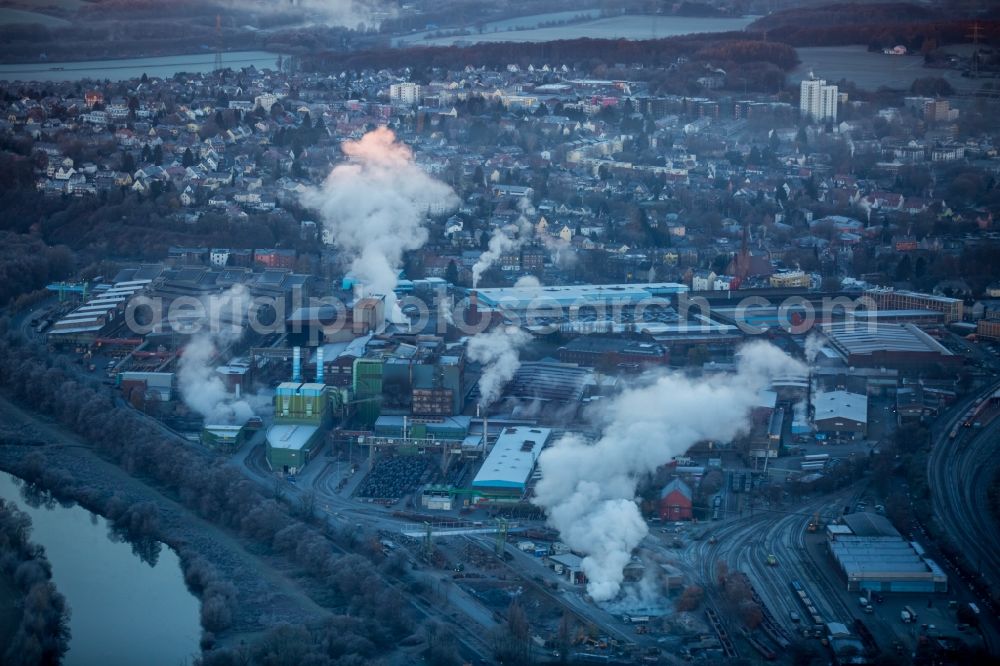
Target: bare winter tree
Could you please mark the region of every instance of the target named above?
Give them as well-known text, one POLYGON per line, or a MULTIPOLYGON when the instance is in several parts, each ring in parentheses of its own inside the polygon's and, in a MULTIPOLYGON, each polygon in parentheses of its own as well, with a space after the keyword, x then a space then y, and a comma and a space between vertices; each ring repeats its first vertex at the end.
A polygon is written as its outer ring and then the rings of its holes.
POLYGON ((501 663, 519 666, 533 663, 533 658, 531 646, 530 626, 525 612, 516 599, 511 602, 507 612, 507 621, 495 630, 494 639, 494 651, 497 658, 501 663))

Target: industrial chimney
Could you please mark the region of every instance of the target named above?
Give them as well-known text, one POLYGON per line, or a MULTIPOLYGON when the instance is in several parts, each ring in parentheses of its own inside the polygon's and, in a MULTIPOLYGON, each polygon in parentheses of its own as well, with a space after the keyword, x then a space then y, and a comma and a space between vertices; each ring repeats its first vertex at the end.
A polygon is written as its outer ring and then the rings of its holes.
POLYGON ((317 348, 316 355, 316 383, 320 384, 324 384, 324 350, 322 346, 317 348))
POLYGON ((292 382, 301 383, 301 348, 298 346, 293 347, 292 372, 292 382))

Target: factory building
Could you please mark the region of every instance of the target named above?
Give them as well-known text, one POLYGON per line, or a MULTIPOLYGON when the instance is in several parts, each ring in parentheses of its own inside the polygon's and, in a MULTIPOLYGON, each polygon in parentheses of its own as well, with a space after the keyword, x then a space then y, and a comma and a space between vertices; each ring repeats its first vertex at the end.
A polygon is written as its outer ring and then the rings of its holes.
POLYGON ((410 418, 399 415, 381 415, 374 423, 374 434, 376 438, 421 440, 426 439, 461 441, 468 437, 470 432, 472 417, 463 415, 433 418, 410 418))
POLYGON ((226 453, 232 453, 239 449, 249 436, 245 425, 206 425, 202 431, 200 438, 202 444, 211 449, 226 453))
POLYGON ((569 579, 571 583, 578 585, 584 585, 587 581, 586 575, 583 569, 583 558, 576 554, 571 552, 564 552, 551 555, 547 557, 547 562, 554 572, 569 579))
POLYGON ((298 308, 285 319, 285 330, 289 344, 314 346, 329 343, 350 341, 358 337, 382 332, 385 327, 385 299, 382 296, 358 299, 348 308, 332 305, 306 306, 298 308))
POLYGON ((823 325, 821 329, 830 346, 840 357, 845 364, 851 367, 879 367, 900 369, 919 370, 935 367, 960 367, 964 358, 954 354, 935 339, 913 324, 880 324, 871 326, 849 323, 823 325))
POLYGON ((891 310, 887 309, 856 310, 848 314, 848 321, 854 321, 861 327, 892 323, 899 324, 907 323, 930 327, 939 326, 945 323, 945 314, 940 311, 921 309, 891 310))
POLYGON ((324 384, 314 383, 300 383, 296 381, 280 383, 275 391, 274 402, 274 412, 276 421, 301 423, 320 426, 324 425, 329 412, 329 398, 324 384))
POLYGON ((286 474, 297 474, 315 454, 322 443, 322 432, 319 427, 310 425, 290 424, 274 424, 267 432, 266 445, 266 453, 268 462, 272 470, 286 474))
POLYGON ((675 478, 666 484, 660 493, 658 512, 661 520, 668 521, 690 520, 692 516, 692 490, 686 483, 679 478, 675 478))
POLYGON ((368 343, 372 338, 372 334, 356 337, 350 340, 333 343, 328 343, 318 347, 311 364, 318 370, 321 364, 326 385, 348 389, 352 384, 353 366, 356 359, 364 357, 368 343))
POLYGON ((830 524, 827 528, 828 546, 833 557, 846 577, 847 589, 851 591, 902 592, 924 593, 947 592, 947 576, 935 562, 930 559, 918 543, 906 541, 884 516, 871 513, 856 513, 844 516, 842 524, 830 524))
POLYGON ((266 458, 272 470, 286 474, 297 474, 322 446, 324 430, 330 422, 330 398, 320 372, 317 376, 317 382, 301 383, 301 349, 297 347, 293 349, 293 370, 292 381, 279 384, 275 391, 274 402, 275 423, 266 432, 266 458))
POLYGON ((439 336, 416 336, 413 343, 400 343, 383 340, 369 340, 362 357, 353 359, 352 398, 356 408, 356 422, 361 427, 370 428, 381 414, 408 414, 430 417, 456 415, 462 410, 464 396, 464 353, 459 346, 445 344, 439 336))
POLYGON ((865 295, 872 299, 877 308, 883 310, 929 310, 943 313, 945 324, 963 320, 964 301, 959 299, 904 290, 896 290, 889 288, 877 288, 866 291, 865 295))
MULTIPOLYGON (((818 390, 843 390, 870 395, 876 395, 894 392, 900 382, 898 370, 882 368, 865 368, 847 367, 840 362, 831 367, 823 366, 812 368, 812 376, 818 390)), ((820 359, 826 355, 822 352, 833 352, 825 347, 821 351, 820 359)))
MULTIPOLYGON (((148 271, 135 278, 135 273, 122 275, 127 279, 117 281, 110 285, 100 285, 94 288, 93 297, 55 322, 46 335, 50 343, 57 346, 82 344, 93 345, 103 335, 110 334, 121 325, 129 299, 147 289, 153 281, 154 273, 148 271)), ((50 290, 58 290, 58 285, 51 285, 50 290)))
POLYGON ((119 386, 124 399, 134 404, 138 403, 143 404, 152 400, 158 400, 162 402, 167 402, 172 398, 174 373, 168 372, 146 372, 126 371, 118 374, 119 386))
POLYGON ((813 396, 814 422, 818 433, 823 433, 834 439, 862 439, 867 435, 868 407, 868 399, 866 395, 851 393, 844 391, 833 391, 824 393, 818 393, 813 396))
POLYGON ((599 320, 603 315, 610 317, 616 307, 626 312, 657 301, 662 305, 675 302, 678 295, 690 291, 686 285, 678 283, 647 283, 641 284, 572 285, 479 289, 470 296, 478 310, 499 312, 506 316, 522 318, 534 312, 537 316, 552 317, 557 311, 564 319, 579 315, 592 314, 599 320))
POLYGON ((650 366, 669 364, 669 353, 665 347, 656 342, 591 335, 577 337, 558 350, 559 361, 606 369, 633 369, 637 370, 650 366))
POLYGON ((518 501, 524 497, 528 482, 535 467, 539 455, 551 436, 552 430, 548 428, 520 426, 514 426, 503 429, 472 483, 472 488, 495 499, 518 501))

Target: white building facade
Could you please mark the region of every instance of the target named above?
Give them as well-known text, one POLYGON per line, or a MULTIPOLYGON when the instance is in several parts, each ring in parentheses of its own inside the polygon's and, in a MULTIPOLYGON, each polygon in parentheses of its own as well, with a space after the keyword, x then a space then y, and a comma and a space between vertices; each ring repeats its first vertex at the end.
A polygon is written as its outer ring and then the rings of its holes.
POLYGON ((410 106, 418 104, 421 98, 421 86, 415 83, 407 82, 394 84, 390 85, 390 102, 395 105, 410 106))
POLYGON ((802 81, 800 89, 800 109, 801 115, 815 122, 819 122, 828 120, 837 121, 837 116, 839 92, 837 85, 828 85, 825 80, 812 77, 802 81))

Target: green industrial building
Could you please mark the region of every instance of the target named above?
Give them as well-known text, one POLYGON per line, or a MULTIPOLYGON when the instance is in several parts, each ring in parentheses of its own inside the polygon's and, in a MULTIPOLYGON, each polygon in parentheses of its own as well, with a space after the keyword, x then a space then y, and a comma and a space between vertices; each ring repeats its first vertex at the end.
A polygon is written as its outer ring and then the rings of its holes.
POLYGON ((275 424, 268 429, 266 437, 266 453, 268 463, 274 471, 286 474, 297 474, 321 447, 324 433, 331 416, 330 401, 326 385, 317 383, 284 382, 276 388, 274 401, 275 424))
POLYGON ((319 449, 323 439, 323 432, 318 426, 303 424, 275 424, 267 432, 266 452, 268 463, 274 471, 286 474, 297 474, 315 454, 319 449))
POLYGON ((239 449, 246 440, 248 435, 245 425, 206 425, 202 431, 200 439, 202 444, 211 449, 228 453, 232 453, 239 449))
POLYGON ((361 425, 366 428, 371 428, 379 417, 383 386, 383 362, 381 358, 363 357, 355 360, 353 366, 353 381, 352 385, 353 399, 357 406, 357 417, 361 425))
POLYGON ((315 383, 282 382, 276 389, 274 400, 275 422, 284 422, 326 425, 330 410, 330 401, 325 384, 315 383))

